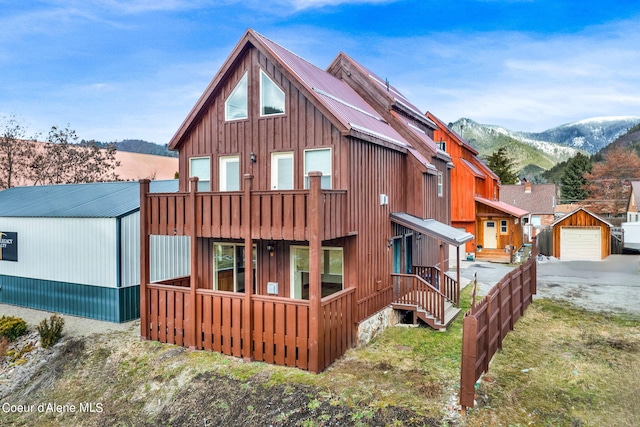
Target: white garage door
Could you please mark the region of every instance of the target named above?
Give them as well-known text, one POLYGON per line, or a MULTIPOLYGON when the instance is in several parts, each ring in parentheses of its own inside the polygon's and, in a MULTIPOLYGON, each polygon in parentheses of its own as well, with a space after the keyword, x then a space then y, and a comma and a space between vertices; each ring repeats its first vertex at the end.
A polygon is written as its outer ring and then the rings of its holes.
POLYGON ((560 260, 601 260, 601 228, 597 227, 561 227, 560 234, 560 260))

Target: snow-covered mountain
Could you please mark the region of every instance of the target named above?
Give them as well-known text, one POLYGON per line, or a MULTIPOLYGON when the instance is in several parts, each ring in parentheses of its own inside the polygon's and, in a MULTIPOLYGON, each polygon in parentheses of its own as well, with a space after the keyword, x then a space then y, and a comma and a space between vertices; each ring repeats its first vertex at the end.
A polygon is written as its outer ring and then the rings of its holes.
POLYGON ((604 147, 608 145, 621 135, 640 122, 640 117, 626 116, 620 116, 618 117, 599 117, 581 120, 576 122, 565 124, 539 133, 517 132, 522 138, 529 139, 536 141, 543 141, 555 143, 583 150, 593 154, 599 151, 604 147))
POLYGON ((485 158, 502 147, 506 148, 517 169, 520 170, 532 165, 542 170, 550 169, 557 163, 574 156, 580 150, 548 141, 542 141, 523 136, 521 132, 512 131, 501 126, 480 124, 468 118, 463 118, 450 125, 459 133, 479 152, 480 156, 485 158))

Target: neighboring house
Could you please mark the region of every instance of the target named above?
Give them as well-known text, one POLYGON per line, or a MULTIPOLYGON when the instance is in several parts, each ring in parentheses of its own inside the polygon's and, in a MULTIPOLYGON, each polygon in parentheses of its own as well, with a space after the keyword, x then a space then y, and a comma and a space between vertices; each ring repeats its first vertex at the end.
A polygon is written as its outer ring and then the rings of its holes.
POLYGON ((141 334, 144 338, 320 372, 346 351, 398 317, 390 304, 437 328, 445 327, 458 311, 446 308, 458 301, 459 283, 445 274, 448 244, 460 247, 473 236, 449 226, 450 158, 432 142, 433 124, 393 88, 344 55, 339 55, 326 72, 254 31, 248 29, 171 140, 168 147, 179 152, 179 193, 147 194, 146 181, 142 181, 142 223, 141 334), (148 274, 148 235, 190 235, 192 275, 153 283, 148 274), (349 75, 362 81, 349 81, 349 75))
POLYGON ((638 199, 640 199, 640 181, 631 181, 631 185, 629 199, 627 206, 627 221, 622 223, 624 248, 631 250, 635 253, 640 250, 640 212, 638 199))
POLYGON ((638 201, 640 198, 640 181, 631 181, 631 186, 628 204, 627 205, 627 222, 640 222, 640 211, 639 207, 640 203, 638 201))
POLYGON ((605 258, 610 255, 611 241, 611 229, 612 225, 598 216, 581 207, 560 218, 551 224, 552 230, 552 236, 553 256, 562 260, 600 260, 605 258))
MULTIPOLYGON (((0 302, 37 309, 114 322, 128 321, 139 317, 140 239, 139 182, 111 182, 105 183, 16 187, 0 192, 0 238, 0 302)), ((151 240, 151 274, 154 281, 189 273, 189 240, 184 237, 154 236, 151 240)), ((156 181, 151 184, 152 191, 177 191, 177 181, 156 181)))
POLYGON ((522 245, 522 218, 528 215, 527 211, 508 204, 498 202, 501 189, 499 177, 482 161, 478 157, 479 153, 456 132, 431 113, 427 111, 427 117, 437 125, 433 138, 439 146, 449 154, 455 167, 451 172, 451 225, 475 235, 475 239, 467 243, 466 252, 480 259, 499 261, 510 261, 510 248, 517 249, 522 245))
POLYGON ((513 185, 502 185, 500 193, 500 201, 510 204, 521 209, 525 210, 530 213, 524 218, 523 230, 525 243, 530 243, 533 236, 537 234, 546 227, 550 226, 556 220, 556 188, 555 184, 532 184, 524 179, 521 184, 513 185))

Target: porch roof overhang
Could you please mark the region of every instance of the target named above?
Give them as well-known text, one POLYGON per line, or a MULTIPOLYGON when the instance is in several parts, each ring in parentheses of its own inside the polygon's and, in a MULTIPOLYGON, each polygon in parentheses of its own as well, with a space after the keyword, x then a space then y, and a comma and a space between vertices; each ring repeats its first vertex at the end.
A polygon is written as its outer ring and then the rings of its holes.
POLYGON ((415 231, 443 241, 454 246, 458 247, 475 238, 471 233, 457 229, 434 219, 422 219, 403 212, 390 213, 390 218, 392 222, 411 229, 415 231))
POLYGON ((494 201, 480 197, 474 197, 475 201, 490 207, 508 214, 514 217, 520 218, 524 216, 529 214, 529 212, 519 208, 500 201, 494 201))

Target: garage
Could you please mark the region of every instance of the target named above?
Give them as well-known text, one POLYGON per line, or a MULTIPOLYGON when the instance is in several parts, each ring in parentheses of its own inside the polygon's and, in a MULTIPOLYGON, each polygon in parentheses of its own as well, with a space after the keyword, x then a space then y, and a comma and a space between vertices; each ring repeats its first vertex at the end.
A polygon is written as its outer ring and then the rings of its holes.
POLYGON ((561 260, 601 260, 601 229, 598 227, 561 227, 560 234, 561 249, 560 247, 561 260))
POLYGON ((552 224, 553 251, 553 256, 561 260, 566 261, 584 260, 587 261, 598 261, 603 259, 610 255, 610 224, 599 217, 583 208, 579 208, 559 219, 552 224))

